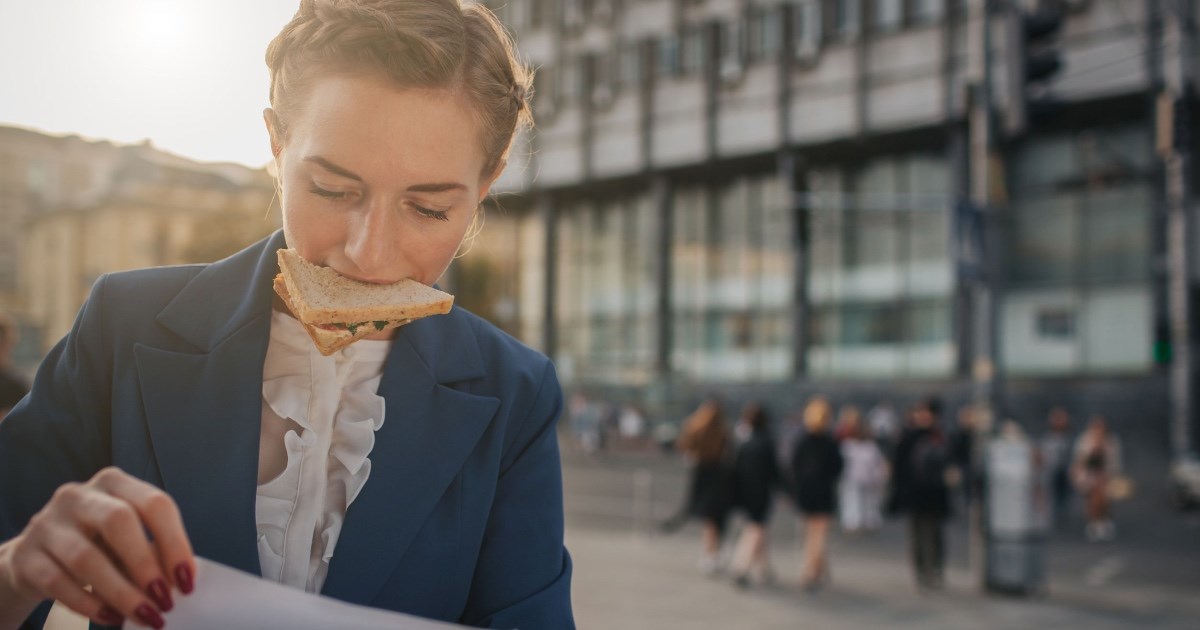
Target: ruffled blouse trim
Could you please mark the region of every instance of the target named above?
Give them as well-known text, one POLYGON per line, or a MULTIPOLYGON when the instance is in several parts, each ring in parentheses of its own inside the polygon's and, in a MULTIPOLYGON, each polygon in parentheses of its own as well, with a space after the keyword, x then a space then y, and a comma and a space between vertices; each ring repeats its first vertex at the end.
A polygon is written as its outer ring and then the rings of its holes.
MULTIPOLYGON (((276 477, 258 486, 256 510, 260 560, 264 577, 281 580, 285 559, 296 562, 296 554, 286 549, 288 531, 302 511, 311 517, 310 508, 322 505, 305 560, 319 557, 322 565, 317 570, 317 584, 312 583, 313 571, 309 571, 308 589, 319 588, 336 545, 347 509, 364 487, 371 470, 370 454, 375 443, 375 432, 382 426, 385 416, 385 399, 375 393, 379 378, 367 378, 348 383, 341 371, 353 369, 353 365, 339 365, 337 379, 316 379, 316 361, 342 360, 319 356, 306 337, 300 347, 290 343, 293 334, 287 334, 283 356, 267 361, 264 371, 263 399, 274 413, 295 423, 300 428, 287 431, 283 438, 287 461, 284 470, 276 477), (338 398, 329 440, 321 440, 321 429, 310 414, 322 412, 314 409, 314 387, 332 388, 346 382, 340 391, 320 392, 338 398), (301 488, 306 470, 316 465, 326 471, 323 497, 312 503, 302 502, 302 492, 309 496, 318 488, 301 488)), ((368 361, 383 361, 373 356, 363 356, 368 361)), ((276 327, 272 326, 272 342, 276 341, 276 327)))

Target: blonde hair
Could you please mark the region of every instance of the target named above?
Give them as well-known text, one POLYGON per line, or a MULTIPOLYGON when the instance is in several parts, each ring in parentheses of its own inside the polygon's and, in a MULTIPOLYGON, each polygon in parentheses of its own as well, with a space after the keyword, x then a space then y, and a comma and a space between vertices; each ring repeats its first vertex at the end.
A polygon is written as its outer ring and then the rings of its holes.
POLYGON ((297 13, 269 45, 265 57, 270 73, 269 103, 279 116, 282 137, 287 137, 287 121, 295 117, 315 77, 330 73, 382 77, 402 88, 449 89, 466 97, 476 118, 485 155, 483 177, 491 176, 506 158, 519 128, 533 125, 529 102, 533 73, 518 60, 513 41, 492 12, 481 4, 456 0, 301 0, 297 13))
POLYGON ((832 412, 832 408, 829 402, 824 398, 818 397, 811 400, 806 406, 803 413, 804 425, 807 431, 811 433, 823 432, 827 430, 832 412))

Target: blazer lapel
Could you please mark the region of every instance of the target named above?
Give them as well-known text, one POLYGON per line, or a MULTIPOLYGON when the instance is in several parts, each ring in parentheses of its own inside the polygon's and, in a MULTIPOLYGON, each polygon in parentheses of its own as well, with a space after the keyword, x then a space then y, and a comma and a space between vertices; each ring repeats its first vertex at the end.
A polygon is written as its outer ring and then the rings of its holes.
POLYGON ((195 553, 254 574, 260 573, 254 512, 261 414, 262 373, 269 337, 272 296, 270 281, 278 271, 275 251, 284 245, 281 231, 229 259, 205 267, 158 316, 157 322, 190 343, 196 351, 184 352, 139 344, 134 350, 150 436, 165 490, 178 502, 195 553))
POLYGON ((372 467, 368 482, 348 510, 323 589, 325 595, 360 604, 370 603, 378 594, 429 515, 460 470, 499 407, 499 399, 470 394, 445 385, 484 374, 473 332, 464 324, 460 314, 452 314, 418 321, 401 328, 386 364, 379 392, 386 399, 386 414, 370 456, 372 467))
POLYGON ((260 431, 262 366, 265 350, 259 351, 259 340, 268 334, 269 314, 208 354, 185 354, 138 345, 135 351, 152 442, 165 489, 178 503, 196 553, 247 572, 259 573, 254 512, 260 431))

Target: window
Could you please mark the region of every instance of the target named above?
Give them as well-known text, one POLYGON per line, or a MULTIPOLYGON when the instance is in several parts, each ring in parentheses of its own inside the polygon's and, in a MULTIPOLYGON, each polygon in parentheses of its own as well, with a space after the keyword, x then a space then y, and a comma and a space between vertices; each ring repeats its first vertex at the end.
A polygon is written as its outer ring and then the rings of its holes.
POLYGON ((585 24, 587 9, 585 0, 561 0, 561 23, 564 30, 568 32, 574 32, 583 28, 585 24))
POLYGON ((678 75, 680 70, 680 45, 679 38, 674 35, 666 35, 656 41, 655 76, 659 78, 672 78, 678 75))
POLYGON ((564 59, 558 69, 556 80, 558 91, 558 106, 567 107, 578 103, 581 99, 584 92, 584 85, 583 66, 586 62, 586 56, 577 56, 564 59))
POLYGON ((925 24, 937 22, 942 19, 945 9, 945 0, 911 0, 912 22, 916 24, 925 24))
POLYGON ((813 376, 863 378, 948 376, 955 366, 951 297, 953 286, 949 257, 950 173, 941 155, 918 153, 866 160, 861 167, 825 168, 809 172, 807 197, 810 235, 809 280, 810 320, 805 361, 813 376))
POLYGON ((785 204, 781 180, 774 176, 742 178, 711 187, 690 187, 677 190, 673 209, 675 229, 672 251, 672 306, 674 314, 671 363, 675 372, 700 381, 715 380, 741 381, 785 379, 793 372, 791 287, 793 282, 792 217, 785 204))
POLYGON ((858 34, 860 26, 860 0, 834 0, 833 29, 838 36, 844 38, 853 38, 858 34))
POLYGON ((603 109, 611 104, 615 95, 613 75, 615 63, 614 56, 606 52, 600 52, 586 56, 591 71, 591 99, 594 106, 603 109))
POLYGON ((560 343, 556 360, 566 382, 625 384, 643 384, 651 377, 656 358, 657 336, 656 318, 658 221, 653 203, 648 195, 636 195, 602 202, 570 205, 562 208, 558 228, 558 300, 556 307, 560 343))
POLYGON ((1151 241, 1155 195, 1153 191, 1154 172, 1149 149, 1149 132, 1140 124, 1117 127, 1091 127, 1087 131, 1046 135, 1026 140, 1015 153, 1010 184, 1011 197, 1006 236, 1007 277, 1003 311, 1004 354, 1009 372, 1025 374, 1069 374, 1107 372, 1144 373, 1152 368, 1151 340, 1153 331, 1151 265, 1153 247, 1151 241))
POLYGON ((1070 341, 1075 335, 1075 315, 1073 310, 1066 308, 1045 308, 1038 311, 1036 315, 1036 330, 1039 337, 1044 340, 1061 341, 1070 341))
POLYGON ((699 24, 686 28, 683 34, 679 62, 679 70, 682 75, 691 76, 702 74, 705 64, 705 59, 707 52, 705 28, 699 24))
POLYGON ((750 61, 766 60, 774 58, 782 47, 782 23, 779 18, 780 8, 760 7, 755 7, 750 10, 748 22, 749 31, 748 36, 748 57, 750 61))
POLYGON ((645 58, 643 54, 644 46, 643 42, 626 42, 619 46, 616 83, 620 89, 637 89, 641 86, 644 73, 645 58))
POLYGON ((556 112, 558 93, 555 67, 544 67, 534 74, 534 84, 533 107, 538 117, 552 118, 556 112))
POLYGON ((875 26, 877 31, 884 32, 896 30, 900 28, 902 24, 903 12, 903 0, 874 0, 875 4, 875 26))
POLYGON ((536 29, 548 24, 552 23, 550 14, 554 0, 525 0, 528 4, 528 10, 527 12, 530 28, 536 29))
POLYGON ((819 52, 821 43, 821 3, 817 0, 800 2, 791 7, 792 25, 792 53, 795 58, 802 61, 813 61, 819 52))

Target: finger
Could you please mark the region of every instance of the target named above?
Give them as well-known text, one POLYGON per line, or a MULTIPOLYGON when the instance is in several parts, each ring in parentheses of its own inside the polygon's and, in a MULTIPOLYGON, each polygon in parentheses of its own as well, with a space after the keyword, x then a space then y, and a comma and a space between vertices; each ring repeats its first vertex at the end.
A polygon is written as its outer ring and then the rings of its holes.
POLYGON ((127 576, 147 594, 151 597, 160 609, 165 612, 173 608, 169 585, 162 571, 157 552, 146 536, 140 516, 133 506, 123 500, 102 492, 91 492, 80 500, 76 508, 77 520, 90 532, 97 536, 104 550, 123 567, 127 576))
POLYGON ((120 614, 87 591, 68 574, 64 569, 42 550, 26 553, 21 560, 21 588, 33 594, 39 599, 51 599, 60 602, 66 607, 99 623, 107 625, 123 625, 124 619, 120 614))
POLYGON ((144 593, 126 578, 113 561, 101 548, 76 530, 57 526, 45 532, 43 549, 76 585, 85 584, 91 585, 93 597, 97 598, 125 617, 136 619, 143 624, 157 629, 163 626, 162 617, 144 593))
POLYGON ((109 468, 97 474, 95 480, 100 487, 110 494, 126 501, 136 510, 142 522, 150 532, 158 552, 161 571, 174 586, 186 594, 191 592, 194 584, 195 566, 193 551, 176 504, 167 494, 157 487, 128 475, 115 468, 109 468))

